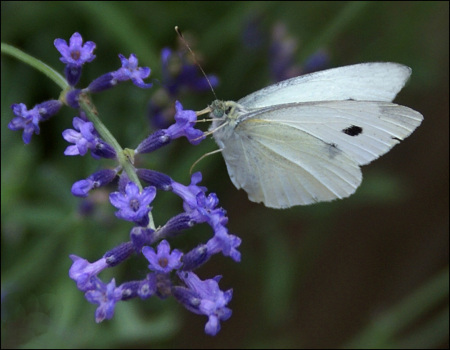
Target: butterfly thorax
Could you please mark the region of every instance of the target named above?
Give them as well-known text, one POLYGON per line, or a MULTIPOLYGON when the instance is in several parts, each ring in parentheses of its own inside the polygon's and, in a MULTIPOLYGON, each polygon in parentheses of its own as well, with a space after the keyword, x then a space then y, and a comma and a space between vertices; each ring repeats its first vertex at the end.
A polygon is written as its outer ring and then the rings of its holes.
POLYGON ((215 100, 210 104, 211 111, 210 116, 213 120, 209 130, 213 132, 214 139, 219 142, 224 139, 229 139, 232 135, 236 127, 240 121, 239 117, 246 113, 245 108, 241 105, 233 101, 225 101, 215 100))

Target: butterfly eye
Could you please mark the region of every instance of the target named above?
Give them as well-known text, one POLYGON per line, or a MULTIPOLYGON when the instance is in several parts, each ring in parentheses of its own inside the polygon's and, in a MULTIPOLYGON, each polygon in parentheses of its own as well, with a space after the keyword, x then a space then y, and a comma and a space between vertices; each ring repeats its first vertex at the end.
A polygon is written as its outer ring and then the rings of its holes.
POLYGON ((212 116, 215 118, 221 118, 224 116, 225 112, 225 104, 221 101, 216 100, 212 102, 212 103, 209 107, 211 108, 212 112, 212 116))
POLYGON ((212 113, 215 118, 222 118, 224 114, 224 110, 222 109, 217 108, 215 109, 214 109, 212 113))

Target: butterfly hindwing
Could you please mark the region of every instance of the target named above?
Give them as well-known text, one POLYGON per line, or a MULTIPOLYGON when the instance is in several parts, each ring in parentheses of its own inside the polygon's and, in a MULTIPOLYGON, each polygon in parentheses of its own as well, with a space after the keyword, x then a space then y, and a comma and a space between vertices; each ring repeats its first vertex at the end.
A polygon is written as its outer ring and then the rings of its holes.
POLYGON ((249 195, 249 199, 256 202, 263 202, 267 207, 284 208, 296 205, 305 205, 322 201, 330 201, 337 198, 343 198, 352 195, 361 182, 362 177, 359 165, 332 144, 328 144, 306 133, 294 128, 256 119, 249 119, 239 124, 236 128, 233 136, 224 143, 225 147, 222 152, 225 159, 230 177, 236 187, 244 189, 249 195))

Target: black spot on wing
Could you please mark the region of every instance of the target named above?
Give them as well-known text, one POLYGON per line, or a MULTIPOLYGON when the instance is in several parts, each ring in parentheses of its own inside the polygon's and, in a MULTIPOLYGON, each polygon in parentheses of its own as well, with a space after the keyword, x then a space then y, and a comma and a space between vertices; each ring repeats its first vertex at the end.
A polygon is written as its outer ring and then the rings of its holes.
POLYGON ((353 125, 351 125, 351 126, 342 130, 342 132, 350 136, 356 136, 362 133, 363 129, 361 127, 353 125))
POLYGON ((391 137, 392 139, 397 141, 400 142, 403 140, 397 137, 391 137))

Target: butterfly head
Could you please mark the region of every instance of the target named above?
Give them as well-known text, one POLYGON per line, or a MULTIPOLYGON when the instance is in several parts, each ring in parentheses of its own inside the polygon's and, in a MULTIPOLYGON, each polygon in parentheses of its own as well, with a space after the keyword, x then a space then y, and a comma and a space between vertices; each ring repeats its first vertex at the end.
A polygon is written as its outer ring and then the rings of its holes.
POLYGON ((237 103, 233 101, 225 101, 215 100, 210 104, 211 113, 210 115, 213 120, 213 127, 219 126, 226 122, 232 125, 237 125, 238 119, 241 115, 245 113, 244 107, 237 103))

